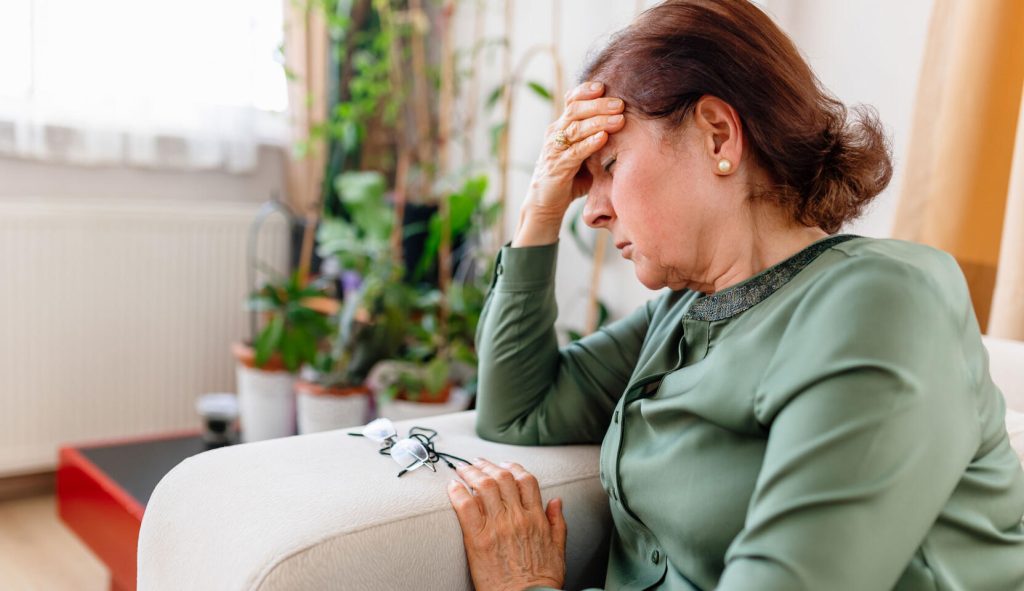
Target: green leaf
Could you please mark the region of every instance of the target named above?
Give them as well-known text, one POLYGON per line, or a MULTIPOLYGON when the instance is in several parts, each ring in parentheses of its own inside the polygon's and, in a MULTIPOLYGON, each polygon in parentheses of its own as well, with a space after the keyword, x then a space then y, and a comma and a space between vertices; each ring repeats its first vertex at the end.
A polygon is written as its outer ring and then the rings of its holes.
POLYGON ((575 341, 580 340, 583 336, 582 334, 576 331, 572 330, 567 330, 570 341, 575 341))
MULTIPOLYGON (((484 174, 467 180, 459 192, 448 195, 450 218, 450 235, 452 240, 465 233, 471 224, 474 213, 479 209, 489 181, 484 174)), ((437 257, 443 233, 443 218, 439 211, 430 218, 428 235, 425 241, 421 258, 415 270, 414 278, 419 279, 432 267, 437 257)))
POLYGON ((528 81, 527 85, 532 91, 543 99, 549 101, 551 101, 553 98, 551 91, 541 84, 535 81, 528 81))
POLYGON ((607 306, 602 302, 598 300, 598 317, 597 326, 600 327, 605 325, 608 320, 610 315, 607 306))
POLYGON ((495 224, 499 220, 502 209, 502 202, 494 202, 487 207, 483 212, 483 223, 486 228, 488 228, 495 224))
POLYGON ((256 367, 263 367, 274 353, 278 351, 282 338, 284 330, 284 316, 280 314, 275 314, 257 338, 255 345, 256 352, 255 363, 256 367))
POLYGON ((498 102, 504 95, 506 88, 506 84, 502 83, 493 89, 486 99, 485 104, 486 109, 489 110, 493 109, 498 102))
POLYGON ((294 328, 289 327, 285 330, 281 340, 281 346, 280 348, 283 362, 285 366, 289 371, 293 372, 297 370, 300 364, 300 355, 298 337, 294 328))
POLYGON ((386 189, 386 180, 380 172, 374 171, 354 171, 340 174, 335 181, 336 188, 343 202, 347 205, 365 205, 380 202, 386 189))
POLYGON ((503 135, 507 127, 507 122, 502 122, 491 126, 489 133, 491 141, 491 152, 492 156, 497 156, 500 143, 503 135))
POLYGON ((449 372, 449 365, 446 359, 439 357, 429 363, 426 369, 426 375, 425 386, 431 394, 436 394, 442 391, 447 383, 449 372))

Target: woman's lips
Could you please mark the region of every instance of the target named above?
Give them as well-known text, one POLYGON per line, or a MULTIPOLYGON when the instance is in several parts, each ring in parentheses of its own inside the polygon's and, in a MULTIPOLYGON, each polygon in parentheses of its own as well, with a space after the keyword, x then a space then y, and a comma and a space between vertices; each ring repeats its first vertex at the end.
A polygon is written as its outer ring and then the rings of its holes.
POLYGON ((620 247, 622 257, 627 259, 631 258, 633 247, 631 243, 626 243, 620 247))

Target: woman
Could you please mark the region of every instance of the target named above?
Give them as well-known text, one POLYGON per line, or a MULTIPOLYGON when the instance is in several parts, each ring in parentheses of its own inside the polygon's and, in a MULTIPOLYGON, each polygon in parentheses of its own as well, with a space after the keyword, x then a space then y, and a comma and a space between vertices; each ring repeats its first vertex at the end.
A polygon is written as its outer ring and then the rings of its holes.
MULTIPOLYGON (((891 175, 890 152, 881 126, 869 110, 848 121, 845 107, 824 91, 792 43, 759 9, 744 0, 676 0, 657 5, 624 30, 584 71, 585 84, 568 93, 564 115, 551 126, 511 245, 503 248, 477 336, 480 357, 477 431, 486 439, 516 444, 547 445, 603 441, 600 472, 615 523, 606 582, 608 589, 837 590, 1024 590, 1024 473, 1006 438, 1003 398, 988 376, 987 358, 962 274, 952 256, 908 242, 835 234, 887 185, 891 175), (554 271, 559 228, 572 199, 586 194, 585 222, 608 231, 644 286, 669 290, 628 317, 560 350, 555 337, 554 271)), ((535 479, 520 466, 478 460, 458 470, 465 483, 449 486, 477 590, 559 588, 563 583, 565 526, 558 500, 543 508, 535 479)))

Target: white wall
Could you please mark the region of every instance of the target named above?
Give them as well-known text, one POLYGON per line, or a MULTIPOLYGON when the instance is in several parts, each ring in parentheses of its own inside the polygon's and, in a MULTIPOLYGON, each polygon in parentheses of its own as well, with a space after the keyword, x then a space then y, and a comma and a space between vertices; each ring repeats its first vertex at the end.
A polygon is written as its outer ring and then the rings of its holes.
MULTIPOLYGON (((871 236, 888 236, 902 177, 902 166, 924 45, 933 0, 858 0, 762 0, 758 1, 796 42, 823 83, 847 104, 864 103, 876 106, 893 139, 896 172, 889 189, 880 195, 864 217, 844 230, 871 236)), ((568 86, 574 84, 588 50, 631 20, 637 5, 652 6, 654 1, 636 3, 620 0, 512 0, 515 7, 511 44, 516 64, 530 45, 552 43, 553 8, 560 7, 561 53, 568 86)), ((511 235, 542 142, 545 127, 553 120, 551 106, 524 89, 518 92, 511 134, 512 172, 506 221, 506 237, 511 235)), ((567 232, 563 230, 558 273, 559 325, 582 329, 592 266, 589 258, 578 251, 567 232)), ((619 258, 614 249, 608 250, 599 295, 611 307, 614 317, 620 317, 654 295, 636 281, 631 264, 619 258)), ((503 35, 503 2, 486 2, 486 31, 489 38, 503 35)), ((526 71, 526 78, 550 84, 555 80, 548 60, 536 59, 526 71)), ((493 89, 500 78, 500 58, 484 59, 483 95, 493 89)), ((462 14, 460 39, 471 39, 471 16, 462 14)), ((477 151, 486 150, 485 124, 477 130, 477 151)))
POLYGON ((876 199, 865 216, 847 227, 845 231, 879 237, 889 236, 899 193, 902 188, 904 162, 927 32, 934 0, 860 0, 853 2, 842 0, 765 0, 767 10, 794 40, 824 85, 848 105, 862 103, 875 106, 893 139, 895 172, 890 187, 876 199))

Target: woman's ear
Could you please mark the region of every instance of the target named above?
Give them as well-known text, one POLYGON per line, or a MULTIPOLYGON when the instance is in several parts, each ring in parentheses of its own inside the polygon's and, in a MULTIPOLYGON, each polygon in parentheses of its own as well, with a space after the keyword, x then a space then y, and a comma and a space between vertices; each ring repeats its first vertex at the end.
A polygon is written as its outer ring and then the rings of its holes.
POLYGON ((727 175, 735 171, 741 159, 743 150, 742 139, 742 128, 738 114, 728 103, 711 95, 705 95, 698 100, 694 112, 694 121, 701 136, 704 150, 716 174, 727 175))

